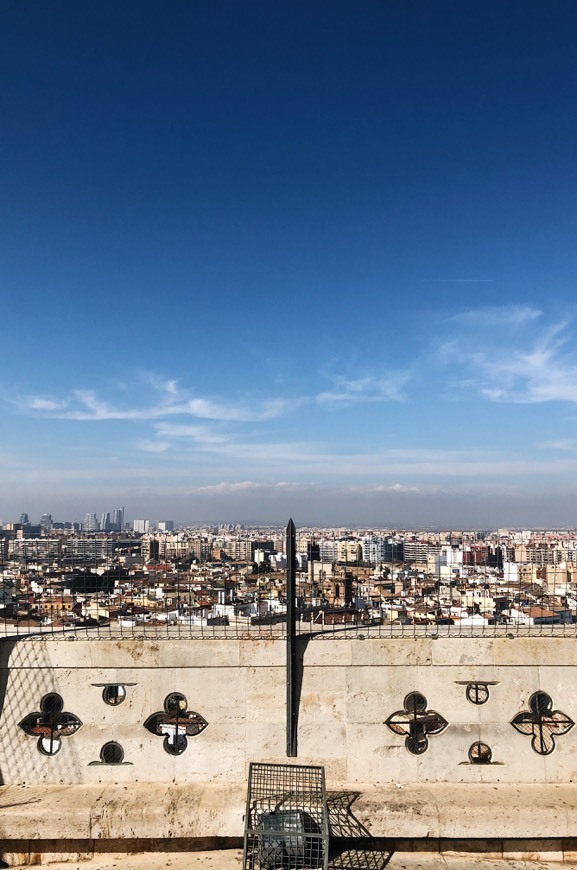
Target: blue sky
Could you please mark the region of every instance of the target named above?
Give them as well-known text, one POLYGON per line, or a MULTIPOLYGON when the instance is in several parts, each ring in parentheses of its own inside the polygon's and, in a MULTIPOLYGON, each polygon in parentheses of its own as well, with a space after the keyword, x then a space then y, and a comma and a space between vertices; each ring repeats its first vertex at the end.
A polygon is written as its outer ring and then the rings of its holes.
POLYGON ((5 521, 49 511, 55 519, 75 519, 125 504, 128 517, 231 520, 386 526, 577 526, 577 369, 575 288, 577 275, 577 57, 574 50, 577 8, 573 0, 475 2, 403 0, 353 3, 336 0, 195 0, 99 2, 5 0, 0 11, 0 182, 0 515, 5 521))

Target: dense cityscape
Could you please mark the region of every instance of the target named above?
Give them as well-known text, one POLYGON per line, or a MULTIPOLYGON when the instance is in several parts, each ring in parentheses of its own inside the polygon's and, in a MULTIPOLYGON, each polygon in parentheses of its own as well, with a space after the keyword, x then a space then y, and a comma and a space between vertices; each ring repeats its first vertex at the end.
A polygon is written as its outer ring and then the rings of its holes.
MULTIPOLYGON (((36 524, 23 512, 17 522, 4 523, 0 529, 0 613, 7 631, 12 626, 50 628, 171 625, 194 627, 273 624, 287 618, 286 579, 287 560, 285 530, 277 525, 252 527, 233 523, 175 527, 173 520, 126 519, 123 507, 101 514, 87 513, 83 522, 56 521, 46 512, 36 524)), ((565 530, 421 531, 393 529, 298 528, 296 539, 296 564, 301 621, 324 625, 349 624, 402 626, 434 624, 479 627, 494 625, 532 626, 573 624, 577 618, 577 532, 565 530)))
POLYGON ((0 18, 2 366, 0 380, 0 868, 67 870, 557 870, 577 866, 577 245, 576 0, 545 2, 211 0, 5 1, 0 18))

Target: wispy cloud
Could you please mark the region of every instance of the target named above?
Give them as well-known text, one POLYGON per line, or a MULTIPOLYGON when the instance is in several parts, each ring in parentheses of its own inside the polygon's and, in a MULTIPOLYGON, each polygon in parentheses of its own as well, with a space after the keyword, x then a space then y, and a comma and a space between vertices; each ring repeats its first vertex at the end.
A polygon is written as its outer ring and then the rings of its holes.
POLYGON ((461 385, 476 389, 484 398, 497 403, 512 403, 577 402, 577 361, 570 321, 565 319, 547 326, 540 311, 529 307, 505 306, 501 308, 482 309, 463 313, 452 318, 456 328, 452 339, 441 344, 439 350, 441 359, 446 363, 459 366, 459 378, 461 385))
POLYGON ((263 488, 264 484, 259 482, 249 481, 242 481, 240 482, 227 483, 223 482, 220 483, 198 487, 197 486, 196 491, 203 494, 220 494, 227 493, 244 492, 255 489, 259 490, 263 488))
POLYGON ((224 444, 231 440, 231 436, 220 432, 216 432, 205 425, 194 425, 163 423, 156 423, 155 428, 158 437, 169 439, 184 439, 191 440, 199 444, 213 445, 224 444))
POLYGON ((215 484, 197 487, 195 491, 200 494, 209 495, 217 495, 251 491, 254 490, 267 490, 274 491, 292 489, 300 489, 307 485, 296 483, 282 482, 270 483, 266 483, 254 481, 243 481, 239 482, 222 482, 215 484))
POLYGON ((349 487, 350 492, 362 492, 368 494, 380 494, 384 493, 403 494, 414 494, 422 492, 422 488, 396 483, 391 485, 379 484, 381 485, 359 486, 349 487))
POLYGON ((169 396, 178 396, 179 392, 179 379, 166 379, 153 372, 147 372, 143 374, 143 379, 150 384, 151 387, 160 393, 169 396))
MULTIPOLYGON (((454 480, 520 480, 532 475, 566 476, 577 472, 577 438, 552 438, 537 445, 543 451, 535 456, 534 435, 526 453, 487 449, 498 440, 466 440, 471 449, 433 449, 443 441, 429 438, 426 427, 417 426, 403 443, 425 445, 418 448, 396 448, 393 443, 403 444, 402 419, 397 430, 379 424, 377 409, 370 415, 376 424, 369 430, 354 426, 355 416, 348 409, 362 403, 406 402, 410 383, 433 396, 436 385, 421 360, 406 368, 333 374, 321 373, 329 387, 326 391, 312 386, 295 397, 248 395, 210 395, 184 386, 177 378, 164 378, 147 372, 138 382, 113 390, 79 389, 65 395, 30 395, 18 405, 34 417, 87 422, 94 426, 94 443, 101 441, 98 423, 127 421, 125 440, 120 426, 110 426, 114 448, 128 467, 134 462, 135 447, 140 454, 140 462, 178 484, 180 475, 200 486, 225 487, 213 481, 232 480, 234 488, 272 486, 271 481, 292 479, 320 483, 334 481, 359 485, 366 492, 397 495, 425 492, 424 487, 445 477, 454 480), (326 425, 329 414, 336 416, 342 408, 343 427, 326 425), (309 413, 283 421, 296 408, 309 408, 309 413), (487 448, 476 449, 474 444, 487 444, 487 448)), ((542 311, 529 305, 472 309, 450 316, 444 324, 446 338, 436 346, 436 357, 446 383, 449 378, 493 403, 577 402, 577 354, 573 349, 571 320, 567 317, 552 323, 542 311)), ((418 409, 407 402, 398 415, 418 419, 418 409)), ((463 396, 463 389, 446 391, 463 396)))
POLYGON ((466 326, 476 325, 484 328, 496 326, 500 327, 523 326, 543 318, 543 311, 528 305, 503 305, 501 306, 488 306, 460 311, 454 314, 449 318, 450 322, 466 326))
POLYGON ((157 441, 151 440, 139 440, 136 445, 137 449, 151 453, 165 453, 171 446, 170 442, 157 441))
POLYGON ((41 412, 54 418, 82 421, 132 420, 136 421, 157 420, 174 416, 188 416, 193 418, 232 422, 255 422, 272 420, 282 416, 299 405, 302 399, 268 399, 228 400, 220 401, 205 397, 197 396, 187 397, 177 390, 176 381, 168 381, 162 399, 154 404, 126 407, 121 407, 101 398, 95 391, 82 389, 74 391, 69 398, 56 401, 49 398, 36 396, 25 397, 19 400, 20 407, 32 411, 41 412))
POLYGON ((317 481, 344 480, 373 481, 377 478, 408 479, 415 482, 370 484, 362 483, 363 490, 368 485, 376 491, 398 493, 414 491, 422 486, 421 481, 445 478, 497 481, 539 475, 560 476, 577 473, 577 459, 568 454, 562 457, 537 459, 492 451, 416 449, 384 449, 375 451, 331 450, 326 445, 309 442, 254 442, 232 437, 221 441, 208 438, 200 441, 194 439, 187 445, 186 441, 178 447, 178 467, 181 471, 190 466, 196 469, 199 456, 206 474, 209 467, 231 475, 240 468, 261 480, 276 477, 286 480, 286 475, 317 481))
POLYGON ((247 403, 218 403, 207 399, 195 398, 186 403, 182 413, 186 413, 194 417, 215 420, 235 422, 257 422, 275 419, 285 415, 300 404, 301 400, 272 399, 247 403))
POLYGON ((323 451, 322 446, 306 442, 278 441, 280 442, 244 441, 238 438, 219 443, 205 441, 199 445, 202 452, 217 455, 253 468, 275 470, 281 474, 284 468, 319 469, 326 468, 327 460, 327 453, 323 451))
POLYGON ((356 378, 347 378, 339 375, 331 377, 333 388, 327 391, 321 392, 316 396, 316 401, 320 404, 350 404, 362 402, 391 401, 404 401, 403 389, 410 378, 410 373, 406 371, 394 371, 380 376, 369 374, 356 378))
POLYGON ((572 452, 577 450, 577 439, 562 438, 546 441, 539 442, 535 445, 541 449, 547 449, 551 450, 572 452))
POLYGON ((62 411, 66 408, 68 404, 67 400, 55 400, 48 397, 36 396, 31 396, 21 401, 21 406, 26 407, 31 410, 49 412, 62 411))

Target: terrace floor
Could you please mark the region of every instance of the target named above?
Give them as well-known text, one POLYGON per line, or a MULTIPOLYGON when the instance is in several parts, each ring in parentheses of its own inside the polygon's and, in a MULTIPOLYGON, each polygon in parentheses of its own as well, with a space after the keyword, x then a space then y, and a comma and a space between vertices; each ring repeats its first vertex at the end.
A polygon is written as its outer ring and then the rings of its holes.
MULTIPOLYGON (((446 856, 435 853, 418 853, 398 852, 391 855, 384 853, 367 855, 365 861, 358 855, 333 858, 329 864, 330 870, 387 870, 468 870, 473 867, 485 870, 551 870, 560 870, 567 867, 577 867, 577 862, 541 861, 495 858, 483 856, 446 856)), ((239 870, 242 866, 242 849, 189 853, 166 853, 101 856, 85 862, 50 863, 50 870, 239 870)), ((38 866, 27 864, 19 868, 38 866)))

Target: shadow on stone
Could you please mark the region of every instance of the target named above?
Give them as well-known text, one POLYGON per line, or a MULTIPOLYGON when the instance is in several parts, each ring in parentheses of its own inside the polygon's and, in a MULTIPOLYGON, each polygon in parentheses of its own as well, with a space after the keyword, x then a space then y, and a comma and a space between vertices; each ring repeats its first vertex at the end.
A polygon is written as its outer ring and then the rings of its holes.
POLYGON ((329 870, 384 870, 390 861, 393 853, 389 846, 373 838, 368 830, 355 816, 352 810, 353 803, 359 796, 361 792, 351 791, 333 791, 327 793, 327 803, 330 837, 329 870))
MULTIPOLYGON (((0 641, 0 718, 4 707, 5 699, 9 676, 9 664, 11 655, 18 638, 2 638, 0 641)), ((0 767, 0 785, 5 785, 4 773, 0 767)), ((1 864, 0 866, 8 866, 1 864)))

